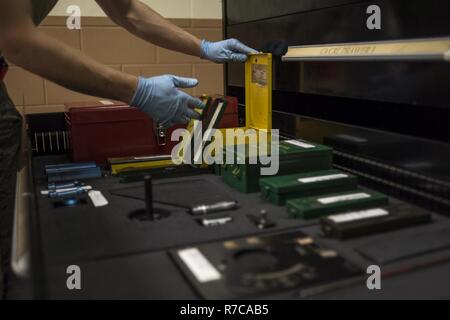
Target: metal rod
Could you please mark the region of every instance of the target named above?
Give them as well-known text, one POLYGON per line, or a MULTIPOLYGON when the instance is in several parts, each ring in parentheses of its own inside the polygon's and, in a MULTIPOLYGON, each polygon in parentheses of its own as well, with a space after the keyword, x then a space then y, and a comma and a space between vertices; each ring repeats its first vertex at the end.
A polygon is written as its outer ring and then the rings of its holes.
POLYGON ((66 138, 65 131, 61 132, 63 133, 63 138, 64 146, 64 150, 67 150, 66 138))
POLYGON ((41 133, 42 140, 43 146, 43 150, 44 154, 46 152, 45 139, 45 133, 41 133))
POLYGON ((52 135, 54 133, 50 132, 49 133, 49 139, 50 147, 50 151, 53 152, 53 148, 52 135))
POLYGON ((36 131, 34 134, 35 140, 35 149, 36 153, 39 153, 38 139, 36 131))
POLYGON ((57 150, 60 151, 59 136, 59 131, 57 131, 56 134, 56 140, 57 146, 57 150))

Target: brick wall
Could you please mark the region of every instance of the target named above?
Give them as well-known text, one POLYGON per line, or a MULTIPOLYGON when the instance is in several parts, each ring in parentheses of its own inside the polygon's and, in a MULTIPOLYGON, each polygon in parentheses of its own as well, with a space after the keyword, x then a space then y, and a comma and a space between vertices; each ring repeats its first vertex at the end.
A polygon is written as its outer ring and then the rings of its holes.
MULTIPOLYGON (((107 17, 87 17, 82 19, 82 29, 75 31, 68 30, 65 26, 65 18, 52 16, 47 18, 41 26, 41 30, 53 37, 82 52, 100 62, 122 71, 135 75, 150 76, 165 74, 172 74, 189 77, 196 77, 201 82, 197 88, 187 90, 190 94, 199 96, 204 93, 209 94, 221 94, 223 90, 223 67, 201 59, 163 49, 140 40, 119 27, 115 26, 107 17)), ((10 95, 20 112, 26 114, 30 113, 57 112, 64 110, 63 103, 70 102, 90 101, 96 98, 70 91, 30 73, 16 66, 11 66, 5 81, 10 95)), ((174 19, 176 24, 201 38, 216 41, 222 39, 222 28, 220 20, 204 19, 174 19)))

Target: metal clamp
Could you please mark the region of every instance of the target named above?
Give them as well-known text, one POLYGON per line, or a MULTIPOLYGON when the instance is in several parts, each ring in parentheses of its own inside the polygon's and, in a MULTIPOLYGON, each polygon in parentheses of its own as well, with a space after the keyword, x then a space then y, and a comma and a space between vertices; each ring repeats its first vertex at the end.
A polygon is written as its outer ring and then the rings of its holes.
POLYGON ((155 134, 157 141, 158 146, 165 146, 167 145, 167 141, 168 129, 163 126, 160 124, 156 126, 155 130, 155 134))

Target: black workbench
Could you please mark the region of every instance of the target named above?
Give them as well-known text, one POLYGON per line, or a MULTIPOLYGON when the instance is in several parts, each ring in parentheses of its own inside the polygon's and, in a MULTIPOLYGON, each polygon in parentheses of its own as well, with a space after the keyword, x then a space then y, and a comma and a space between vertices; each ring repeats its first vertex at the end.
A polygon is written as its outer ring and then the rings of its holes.
MULTIPOLYGON (((154 222, 140 222, 129 219, 129 213, 144 207, 144 201, 112 195, 116 189, 135 188, 137 194, 143 190, 143 183, 121 184, 118 178, 105 177, 88 181, 96 190, 101 190, 109 202, 108 206, 95 209, 91 203, 71 208, 55 208, 47 197, 40 195, 40 191, 46 188, 44 165, 68 161, 65 156, 35 157, 32 164, 36 204, 33 245, 33 249, 39 258, 34 260, 35 274, 40 280, 45 298, 56 299, 199 299, 200 297, 182 274, 169 255, 170 250, 211 242, 300 229, 320 242, 336 250, 350 261, 364 269, 378 262, 359 253, 361 247, 388 246, 392 241, 398 245, 400 257, 409 246, 418 248, 424 245, 422 234, 428 239, 430 234, 450 235, 450 219, 434 214, 432 223, 402 230, 345 241, 330 240, 322 238, 317 220, 306 221, 289 219, 285 208, 262 202, 258 194, 244 195, 223 184, 220 177, 210 174, 179 178, 172 178, 155 181, 155 193, 174 199, 204 196, 209 199, 231 199, 239 201, 240 209, 228 213, 235 220, 231 223, 221 227, 205 228, 183 209, 165 208, 172 210, 169 218, 154 222), (258 214, 261 209, 266 209, 277 223, 277 228, 261 231, 248 219, 247 214, 258 214), (66 286, 66 268, 70 265, 80 265, 82 272, 82 291, 69 291, 66 286), (417 243, 411 240, 417 238, 417 243)), ((308 297, 313 299, 420 298, 450 298, 450 262, 442 262, 384 279, 382 291, 368 291, 364 279, 347 287, 308 297)), ((432 257, 444 254, 446 248, 440 247, 432 253, 396 260, 395 250, 391 250, 391 257, 380 263, 388 265, 393 262, 402 264, 412 260, 437 261, 432 257)), ((295 292, 266 298, 295 299, 300 298, 295 292)), ((390 200, 394 203, 399 202, 396 198, 390 200)))

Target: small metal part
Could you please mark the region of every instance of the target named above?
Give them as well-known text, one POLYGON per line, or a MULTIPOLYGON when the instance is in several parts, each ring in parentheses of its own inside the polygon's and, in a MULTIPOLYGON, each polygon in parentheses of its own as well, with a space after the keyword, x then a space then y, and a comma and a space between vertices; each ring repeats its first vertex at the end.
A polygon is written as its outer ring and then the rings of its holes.
POLYGON ((89 186, 85 186, 87 187, 70 188, 66 190, 61 190, 51 191, 48 193, 48 197, 53 199, 60 198, 64 198, 77 196, 85 194, 93 188, 89 186))
POLYGON ((155 129, 155 135, 157 139, 157 144, 160 146, 166 146, 167 144, 167 135, 168 131, 165 127, 161 125, 157 125, 155 129))
POLYGON ((248 215, 249 219, 260 229, 262 230, 272 228, 276 226, 275 222, 270 220, 269 218, 268 211, 263 209, 262 211, 261 209, 259 216, 252 215, 248 215))
POLYGON ((239 248, 239 244, 235 241, 227 241, 223 243, 224 247, 229 250, 234 250, 238 248, 239 248))
POLYGON ((61 132, 63 133, 63 140, 64 150, 67 150, 66 137, 65 131, 61 132))
POLYGON ((336 251, 332 250, 318 249, 317 252, 322 258, 327 259, 335 258, 339 255, 338 254, 336 251))
POLYGON ((308 237, 306 238, 302 238, 297 240, 297 243, 301 246, 306 246, 311 245, 315 242, 314 241, 312 238, 308 237))
POLYGON ((84 183, 79 181, 75 181, 71 182, 55 183, 49 183, 48 185, 48 189, 50 190, 63 189, 68 188, 72 188, 84 186, 84 183))
POLYGON ((221 212, 235 210, 239 207, 238 202, 234 201, 229 201, 231 202, 221 202, 216 204, 210 205, 202 205, 194 207, 190 210, 190 213, 195 216, 204 215, 221 212))
POLYGON ((42 142, 43 146, 43 151, 45 154, 46 150, 46 146, 45 137, 45 133, 41 133, 42 142))
POLYGON ((53 147, 52 134, 54 133, 50 132, 49 133, 49 141, 50 151, 53 152, 53 147))
POLYGON ((261 215, 261 219, 264 221, 267 221, 268 217, 268 213, 267 210, 261 210, 260 215, 261 215))
POLYGON ((251 237, 246 239, 247 244, 252 245, 257 245, 261 244, 261 239, 257 237, 251 237))
POLYGON ((229 216, 225 217, 215 218, 210 219, 208 218, 200 219, 200 222, 202 226, 207 227, 215 227, 225 225, 232 222, 233 220, 233 218, 229 216))
POLYGON ((38 139, 36 131, 34 134, 35 142, 35 149, 36 153, 39 153, 38 139))
POLYGON ((56 138, 57 150, 60 151, 59 136, 59 131, 57 131, 56 134, 56 138))

